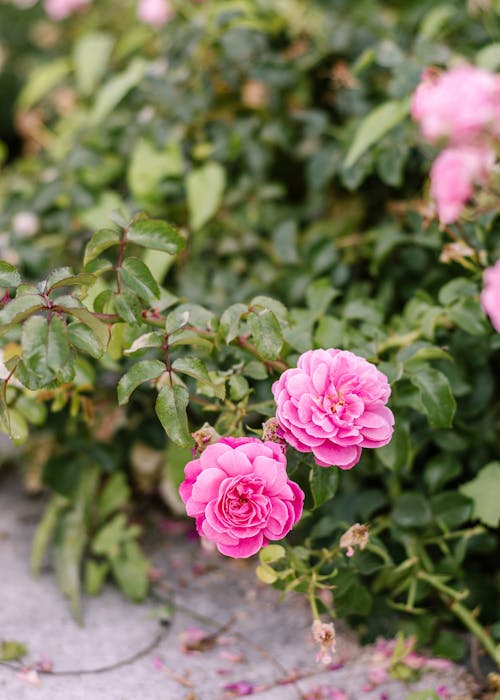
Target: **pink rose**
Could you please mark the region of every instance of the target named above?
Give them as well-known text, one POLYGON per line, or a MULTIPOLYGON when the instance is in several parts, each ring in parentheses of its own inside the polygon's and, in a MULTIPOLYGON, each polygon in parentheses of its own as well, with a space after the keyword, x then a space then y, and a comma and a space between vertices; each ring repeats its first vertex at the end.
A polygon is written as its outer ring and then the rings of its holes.
POLYGON ((161 27, 173 18, 174 12, 169 0, 139 0, 138 10, 137 10, 139 19, 143 22, 157 27, 161 27))
POLYGON ((420 123, 421 130, 425 140, 434 141, 443 138, 449 138, 454 144, 474 141, 480 132, 494 126, 498 128, 498 119, 500 115, 500 77, 488 71, 469 65, 463 65, 438 75, 427 69, 424 73, 422 79, 413 96, 411 110, 413 118, 420 123))
POLYGON ((431 170, 431 193, 436 202, 439 220, 444 224, 452 223, 458 218, 466 202, 472 196, 475 184, 485 183, 489 173, 494 164, 495 156, 493 152, 486 148, 470 146, 463 146, 443 150, 436 159, 431 170))
POLYGON ((306 351, 299 359, 297 368, 286 370, 272 388, 277 407, 276 416, 283 431, 285 440, 300 452, 313 452, 317 464, 324 467, 334 465, 344 469, 350 469, 359 461, 362 447, 377 447, 388 444, 393 432, 394 416, 385 405, 390 395, 390 388, 386 376, 365 359, 350 352, 336 349, 306 351))
POLYGON ((46 12, 52 20, 59 21, 65 19, 73 13, 85 7, 90 4, 91 0, 45 0, 44 4, 44 8, 46 12))
POLYGON ((491 322, 496 331, 500 333, 500 259, 494 265, 483 272, 484 286, 480 299, 481 305, 486 314, 490 317, 491 322))
POLYGON ((215 542, 219 551, 226 555, 237 558, 250 557, 271 540, 281 540, 299 519, 302 512, 304 495, 298 485, 288 479, 286 471, 286 459, 280 446, 276 443, 262 441, 256 438, 224 438, 208 446, 198 459, 190 461, 185 468, 185 480, 178 490, 186 506, 187 514, 195 518, 199 535, 215 542))

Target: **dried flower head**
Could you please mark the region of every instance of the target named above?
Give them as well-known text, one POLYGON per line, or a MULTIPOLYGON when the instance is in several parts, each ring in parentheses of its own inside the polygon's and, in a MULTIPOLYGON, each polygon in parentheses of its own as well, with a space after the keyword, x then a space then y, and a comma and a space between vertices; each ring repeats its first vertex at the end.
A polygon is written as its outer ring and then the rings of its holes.
POLYGON ((326 665, 332 662, 333 659, 332 654, 334 654, 336 649, 336 637, 333 623, 324 623, 318 619, 314 619, 312 626, 312 633, 314 642, 321 645, 315 660, 326 665))
POLYGON ((216 443, 221 437, 207 421, 200 429, 192 434, 195 444, 196 451, 200 454, 205 450, 208 445, 216 443))
POLYGON ((356 523, 349 528, 342 536, 340 540, 340 547, 347 550, 346 555, 349 557, 353 556, 354 552, 354 547, 359 547, 362 551, 366 547, 369 541, 369 532, 367 526, 356 523))

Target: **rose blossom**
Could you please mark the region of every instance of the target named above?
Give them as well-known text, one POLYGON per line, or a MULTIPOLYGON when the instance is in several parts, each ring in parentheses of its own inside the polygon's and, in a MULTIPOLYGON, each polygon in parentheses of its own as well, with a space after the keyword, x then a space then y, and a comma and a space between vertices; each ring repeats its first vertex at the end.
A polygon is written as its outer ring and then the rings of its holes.
POLYGON ((169 0, 139 0, 138 8, 137 11, 139 19, 143 22, 157 27, 161 27, 174 17, 174 12, 170 4, 169 0))
POLYGON ((486 148, 470 146, 462 146, 443 150, 436 159, 431 170, 431 193, 436 202, 439 220, 444 224, 453 223, 458 217, 468 199, 472 196, 475 184, 481 183, 486 180, 495 160, 494 153, 486 148))
POLYGON ((195 518, 199 535, 215 542, 219 551, 226 555, 237 558, 250 557, 271 540, 281 540, 301 517, 304 495, 298 485, 288 479, 286 471, 286 459, 279 445, 269 441, 263 442, 256 438, 223 438, 205 449, 198 459, 188 462, 185 468, 185 480, 178 490, 186 506, 187 514, 195 518))
POLYGON ((480 299, 481 305, 486 314, 490 317, 491 322, 496 331, 500 333, 500 259, 494 265, 483 272, 484 286, 480 299))
POLYGON ((411 108, 412 117, 419 122, 423 137, 431 142, 443 138, 448 138, 455 143, 469 142, 476 139, 480 132, 491 126, 496 126, 500 115, 500 76, 471 65, 463 65, 440 74, 428 69, 423 73, 422 81, 414 93, 411 108))
POLYGON ((317 464, 324 467, 334 465, 344 469, 350 469, 359 461, 362 447, 379 447, 387 444, 392 437, 394 420, 392 412, 385 405, 391 393, 386 376, 365 359, 350 352, 336 349, 306 351, 299 359, 297 368, 286 370, 272 388, 277 407, 276 415, 288 443, 300 452, 313 452, 317 464))
POLYGON ((44 9, 51 19, 57 21, 65 19, 74 12, 87 6, 92 0, 45 0, 44 5, 44 9))

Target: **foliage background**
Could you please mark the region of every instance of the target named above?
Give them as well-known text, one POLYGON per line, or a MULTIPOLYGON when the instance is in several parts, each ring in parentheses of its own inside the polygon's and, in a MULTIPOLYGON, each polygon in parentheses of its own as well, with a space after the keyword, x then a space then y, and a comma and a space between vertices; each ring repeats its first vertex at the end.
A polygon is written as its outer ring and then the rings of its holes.
MULTIPOLYGON (((490 567, 498 553, 498 507, 490 498, 499 481, 498 335, 492 332, 478 305, 482 267, 500 257, 497 218, 491 213, 440 231, 423 196, 432 149, 422 145, 408 115, 409 98, 427 64, 445 67, 464 59, 496 71, 500 65, 500 24, 496 3, 430 2, 248 0, 177 4, 177 17, 160 32, 136 23, 134 4, 99 0, 88 12, 56 26, 47 22, 39 5, 25 11, 1 3, 0 41, 5 57, 0 82, 7 105, 0 126, 8 161, 0 175, 0 257, 19 268, 24 280, 45 279, 52 268, 69 265, 77 272, 93 230, 113 227, 109 215, 118 208, 129 218, 139 211, 176 224, 188 242, 180 253, 134 250, 163 287, 159 312, 167 314, 176 303, 201 304, 209 311, 188 307, 195 326, 214 331, 210 348, 195 340, 174 350, 177 357, 199 357, 211 381, 188 378, 190 428, 209 420, 223 434, 257 429, 273 411, 270 388, 277 372, 310 347, 343 347, 375 361, 392 382, 396 432, 391 444, 365 456, 353 472, 327 474, 290 456, 291 473, 309 492, 308 513, 292 538, 285 564, 276 563, 274 583, 316 596, 311 574, 319 564, 325 585, 334 585, 336 613, 347 617, 369 638, 403 629, 441 653, 460 659, 466 648, 453 623, 462 603, 500 638, 500 578, 490 567), (350 523, 372 521, 372 548, 345 561, 322 561, 319 550, 331 547, 350 523), (458 238, 475 250, 468 260, 453 254, 447 245, 458 238), (36 216, 36 232, 23 232, 16 215, 28 211, 36 216)), ((73 574, 85 562, 86 589, 94 593, 110 570, 127 594, 139 599, 146 591, 146 566, 136 542, 138 531, 127 522, 145 494, 162 494, 172 509, 178 509, 175 491, 190 451, 168 438, 155 416, 151 390, 139 389, 126 409, 116 407, 116 382, 137 359, 158 359, 157 349, 123 354, 145 330, 140 309, 116 323, 109 353, 80 359, 74 379, 57 375, 54 386, 38 386, 27 396, 11 387, 7 399, 20 443, 27 439, 28 461, 42 470, 42 482, 55 493, 39 539, 35 567, 48 540, 55 536, 55 559, 61 584, 78 610, 78 588, 62 560, 71 527, 80 541, 69 554, 73 574), (98 512, 91 512, 95 492, 102 494, 98 512)), ((88 308, 115 283, 96 268, 100 280, 80 297, 88 308)), ((3 336, 4 358, 27 346, 18 327, 3 336)))

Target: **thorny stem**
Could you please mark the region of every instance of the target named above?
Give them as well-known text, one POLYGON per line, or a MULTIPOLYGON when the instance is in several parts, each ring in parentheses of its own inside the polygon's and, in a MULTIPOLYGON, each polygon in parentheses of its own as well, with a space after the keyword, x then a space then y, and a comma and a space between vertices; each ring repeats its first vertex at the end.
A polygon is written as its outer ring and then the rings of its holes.
POLYGON ((127 226, 123 231, 123 236, 120 245, 117 261, 114 267, 116 277, 117 291, 119 295, 121 292, 121 286, 119 270, 122 267, 125 250, 128 242, 127 238, 128 230, 127 226))
POLYGON ((166 367, 169 377, 170 386, 173 387, 173 372, 169 352, 169 335, 167 332, 165 335, 165 340, 163 346, 166 367))
POLYGON ((474 617, 473 613, 460 602, 467 594, 467 592, 456 591, 442 582, 435 576, 430 575, 423 571, 419 571, 416 576, 434 588, 439 592, 442 599, 449 607, 450 610, 456 615, 475 637, 477 637, 496 664, 500 666, 500 650, 497 650, 493 641, 486 631, 482 624, 474 617))

